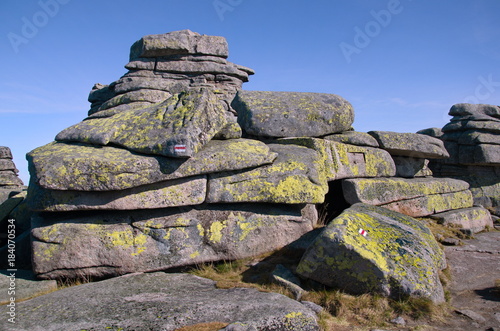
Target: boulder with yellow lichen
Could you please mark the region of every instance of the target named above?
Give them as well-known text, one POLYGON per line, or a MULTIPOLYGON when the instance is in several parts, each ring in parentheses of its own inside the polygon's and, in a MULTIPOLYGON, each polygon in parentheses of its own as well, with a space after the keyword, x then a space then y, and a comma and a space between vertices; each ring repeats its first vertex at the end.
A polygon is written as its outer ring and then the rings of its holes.
POLYGON ((282 247, 312 230, 317 223, 317 213, 314 205, 285 206, 281 205, 246 204, 219 205, 215 204, 206 206, 159 209, 154 210, 114 211, 68 213, 46 213, 33 219, 33 268, 38 277, 48 279, 87 277, 109 277, 133 272, 161 270, 212 261, 231 260, 260 255, 282 247))
POLYGON ((360 203, 352 206, 331 222, 310 246, 302 258, 296 271, 303 277, 312 279, 325 285, 341 289, 353 294, 370 293, 378 293, 395 298, 404 298, 410 296, 428 298, 435 302, 444 302, 444 292, 437 272, 446 267, 446 261, 442 252, 429 229, 420 221, 405 215, 383 208, 360 203))

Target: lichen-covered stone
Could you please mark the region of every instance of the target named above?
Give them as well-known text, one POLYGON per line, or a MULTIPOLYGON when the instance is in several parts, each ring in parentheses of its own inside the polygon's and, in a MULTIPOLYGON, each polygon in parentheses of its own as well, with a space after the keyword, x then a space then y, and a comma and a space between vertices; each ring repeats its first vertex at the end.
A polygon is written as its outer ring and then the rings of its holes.
POLYGON ((463 191, 448 193, 426 195, 421 197, 406 199, 380 205, 382 207, 413 217, 422 217, 451 210, 473 207, 473 196, 469 189, 463 191))
POLYGON ((130 53, 130 61, 142 57, 160 57, 181 54, 195 54, 210 55, 227 58, 228 54, 228 46, 225 37, 201 35, 195 32, 188 30, 182 30, 164 34, 148 35, 143 37, 132 45, 130 53))
POLYGON ((279 144, 292 144, 307 147, 315 150, 319 153, 321 160, 321 170, 328 181, 336 180, 346 178, 371 177, 389 177, 394 176, 396 172, 394 162, 390 155, 387 151, 376 148, 351 145, 329 140, 305 137, 307 138, 288 138, 276 140, 279 144))
POLYGON ((0 186, 22 186, 23 184, 22 180, 17 176, 16 172, 15 172, 11 170, 4 170, 0 171, 0 186))
POLYGON ((307 203, 322 203, 328 190, 327 182, 320 169, 321 161, 320 157, 316 151, 301 146, 289 145, 270 144, 268 148, 279 154, 273 164, 260 167, 251 170, 235 172, 223 172, 209 175, 207 203, 231 202, 262 202, 296 204, 307 203))
POLYGON ((245 132, 251 135, 265 137, 317 137, 349 130, 354 120, 354 112, 351 104, 341 97, 333 94, 283 92, 239 91, 232 103, 232 107, 238 112, 238 121, 245 132))
MULTIPOLYGON (((278 293, 268 293, 249 288, 217 289, 215 281, 188 274, 155 272, 156 273, 139 273, 81 285, 54 292, 31 300, 16 303, 17 311, 22 318, 16 319, 15 330, 46 331, 75 330, 176 330, 184 329, 197 330, 217 330, 213 328, 206 329, 207 325, 233 325, 226 330, 285 330, 318 331, 319 329, 314 312, 303 304, 278 293)), ((1 316, 8 316, 9 306, 0 306, 1 316)))
POLYGON ((459 192, 468 190, 469 186, 467 182, 455 179, 447 178, 415 178, 411 179, 397 178, 361 178, 357 179, 345 179, 342 184, 345 200, 351 204, 360 202, 372 205, 380 205, 402 200, 411 199, 431 195, 459 192))
POLYGON ((460 145, 459 144, 458 151, 459 164, 480 165, 489 165, 500 166, 500 145, 496 144, 488 144, 482 143, 474 146, 460 145))
POLYGON ((441 224, 457 228, 466 233, 471 234, 477 233, 489 228, 493 228, 493 221, 491 215, 488 210, 482 207, 474 207, 468 208, 454 210, 436 214, 429 216, 440 224, 441 224))
POLYGON ((429 229, 418 220, 383 208, 364 204, 357 204, 352 206, 331 222, 305 253, 297 269, 301 276, 312 279, 323 284, 356 294, 376 292, 396 298, 412 296, 429 298, 435 302, 444 302, 444 292, 437 272, 446 266, 445 257, 429 229))
POLYGON ((182 159, 140 154, 116 147, 54 142, 31 151, 27 156, 31 175, 37 185, 47 189, 60 190, 95 191, 102 191, 121 190, 162 181, 216 172, 245 169, 271 163, 276 158, 277 154, 270 151, 268 146, 259 141, 246 139, 236 139, 223 141, 211 140, 197 153, 189 159, 182 159))
POLYGON ((392 156, 396 167, 396 177, 410 178, 419 177, 428 177, 433 175, 432 171, 428 168, 429 160, 427 159, 417 158, 398 156, 392 156))
POLYGON ((12 159, 0 159, 0 171, 9 170, 14 171, 16 174, 18 171, 12 159))
POLYGON ((0 146, 0 159, 11 159, 13 158, 12 153, 9 147, 4 146, 0 146))
POLYGON ((136 152, 183 158, 192 156, 197 152, 221 130, 226 124, 225 110, 222 104, 211 90, 207 88, 203 88, 197 91, 192 90, 188 92, 177 94, 168 99, 163 103, 146 108, 120 112, 110 117, 89 119, 64 130, 56 136, 56 140, 61 141, 78 142, 102 145, 115 144, 136 152))
POLYGON ((9 198, 5 201, 1 203, 0 204, 0 224, 4 225, 7 218, 12 211, 25 199, 26 195, 26 191, 23 191, 9 198))
POLYGON ((374 137, 379 143, 380 147, 388 151, 391 155, 404 156, 419 158, 437 159, 450 157, 448 153, 440 139, 421 134, 413 133, 401 133, 385 131, 372 131, 367 132, 374 137))
POLYGON ((433 127, 434 128, 429 128, 417 131, 418 135, 419 134, 427 135, 432 137, 439 138, 443 135, 442 129, 433 127))
POLYGON ((211 205, 195 208, 189 207, 142 211, 103 211, 99 213, 46 213, 33 220, 33 267, 36 274, 43 279, 86 277, 92 276, 101 277, 115 276, 126 273, 159 270, 205 262, 237 259, 266 253, 287 245, 313 229, 317 221, 317 213, 314 205, 289 206, 253 204, 233 204, 229 205, 211 205))
POLYGON ((197 205, 205 202, 207 182, 206 176, 194 176, 155 183, 118 191, 76 191, 43 189, 33 182, 29 187, 29 194, 27 200, 31 208, 36 211, 72 211, 95 210, 124 210, 153 209, 192 205, 197 205))
POLYGON ((500 119, 500 106, 491 105, 483 104, 472 104, 462 103, 460 104, 456 104, 452 106, 449 112, 449 115, 454 116, 458 116, 462 117, 467 116, 482 116, 480 115, 488 116, 491 120, 495 120, 500 119))
POLYGON ((377 140, 367 133, 363 132, 351 131, 347 131, 342 133, 330 135, 323 137, 325 139, 353 145, 361 146, 372 147, 378 148, 379 146, 377 140))

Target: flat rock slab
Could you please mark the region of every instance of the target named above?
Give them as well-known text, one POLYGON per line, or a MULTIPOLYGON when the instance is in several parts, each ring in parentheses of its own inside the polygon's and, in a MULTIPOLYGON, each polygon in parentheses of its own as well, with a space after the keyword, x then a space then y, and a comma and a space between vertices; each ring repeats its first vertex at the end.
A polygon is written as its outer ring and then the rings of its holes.
POLYGON ((428 168, 429 160, 427 159, 423 159, 407 157, 397 156, 393 156, 393 159, 396 166, 396 177, 410 178, 419 177, 429 177, 433 175, 432 170, 428 168))
POLYGON ((395 175, 396 171, 394 162, 389 153, 382 149, 377 148, 353 145, 325 139, 313 138, 306 137, 304 138, 290 138, 278 139, 276 143, 283 144, 289 144, 303 146, 317 151, 320 156, 321 162, 321 171, 328 181, 336 180, 346 178, 352 178, 391 177, 395 175))
POLYGON ((461 104, 456 104, 452 106, 449 112, 449 115, 454 116, 479 116, 483 115, 491 117, 492 120, 496 119, 500 119, 500 106, 491 105, 483 104, 475 104, 459 103, 461 104))
POLYGON ((422 217, 431 215, 437 213, 466 208, 469 208, 473 206, 473 197, 471 191, 465 189, 464 191, 448 193, 428 195, 410 199, 402 200, 380 205, 382 207, 413 217, 422 217))
POLYGON ((135 153, 125 149, 116 147, 54 142, 38 148, 27 154, 31 176, 36 179, 36 183, 41 187, 56 190, 95 191, 105 191, 122 190, 147 184, 179 178, 218 172, 244 169, 272 163, 277 154, 270 151, 269 147, 260 141, 245 139, 234 139, 230 140, 213 140, 207 143, 204 148, 189 159, 172 158, 135 153))
POLYGON ((23 301, 29 299, 55 291, 58 289, 56 280, 38 280, 31 270, 17 270, 16 272, 12 272, 5 270, 0 270, 0 306, 11 302, 11 297, 16 301, 23 301), (14 288, 15 293, 9 296, 9 288, 14 288))
POLYGON ((291 145, 269 144, 269 148, 278 155, 273 164, 260 167, 251 170, 235 172, 223 172, 209 175, 207 203, 260 202, 295 204, 312 203, 322 203, 328 190, 327 180, 322 175, 321 169, 322 165, 320 157, 316 151, 302 146, 291 145))
POLYGON ((251 135, 265 137, 317 137, 349 130, 354 120, 354 112, 351 104, 341 97, 333 94, 287 92, 246 91, 239 91, 232 103, 232 107, 238 112, 238 121, 244 131, 251 135))
POLYGON ((472 208, 459 209, 432 215, 430 217, 436 220, 440 224, 458 228, 462 231, 471 234, 480 232, 488 228, 493 228, 493 221, 490 212, 486 209, 482 207, 470 207, 472 208))
POLYGON ((355 294, 374 292, 397 298, 409 296, 424 297, 437 302, 444 302, 444 292, 439 279, 438 271, 446 266, 444 255, 429 229, 418 220, 383 208, 364 204, 355 204, 327 225, 323 232, 307 250, 298 266, 297 271, 301 276, 312 279, 323 284, 355 294))
POLYGON ((367 133, 363 132, 347 131, 342 133, 330 135, 323 137, 325 139, 353 145, 361 146, 372 147, 378 148, 379 146, 377 140, 367 133))
MULTIPOLYGON (((256 330, 319 330, 314 312, 300 303, 277 293, 264 293, 254 289, 243 288, 225 289, 216 289, 214 281, 187 274, 169 274, 159 272, 150 274, 133 274, 94 283, 90 283, 65 289, 17 304, 16 327, 11 330, 42 331, 78 330, 104 330, 108 329, 133 330, 162 330, 171 331, 181 327, 211 322, 221 322, 225 324, 239 323, 246 326, 245 331, 252 327, 256 330)), ((8 316, 4 305, 0 310, 3 316, 8 316)))
POLYGON ((387 204, 392 202, 411 199, 431 195, 458 192, 464 191, 469 189, 469 183, 461 180, 446 178, 414 178, 410 179, 402 178, 361 178, 359 179, 347 179, 342 182, 343 191, 346 201, 352 204, 360 202, 375 205, 387 204))
POLYGON ((207 177, 203 175, 191 177, 182 178, 150 184, 119 191, 103 191, 99 192, 52 190, 44 189, 33 183, 29 186, 27 200, 31 209, 35 211, 73 211, 96 210, 126 210, 153 209, 195 205, 201 204, 205 201, 207 189, 207 177))
POLYGON ((64 130, 56 136, 56 141, 78 142, 102 145, 115 144, 140 153, 182 158, 191 157, 197 152, 221 130, 226 126, 227 122, 223 105, 217 98, 212 90, 208 88, 199 89, 180 93, 173 96, 160 104, 145 108, 120 112, 110 117, 88 119, 64 130))
POLYGON ((401 133, 386 131, 372 131, 367 132, 374 137, 379 143, 380 147, 388 151, 391 155, 404 156, 419 158, 437 159, 446 158, 450 156, 445 148, 443 143, 440 139, 421 134, 411 133, 401 133))
POLYGON ((232 204, 230 205, 210 205, 197 208, 189 207, 142 211, 101 211, 97 213, 47 213, 33 219, 32 224, 33 269, 38 276, 44 279, 87 277, 104 277, 117 276, 126 273, 155 271, 213 261, 232 260, 255 256, 273 251, 294 241, 313 229, 317 221, 317 212, 314 205, 296 206, 253 204, 232 204))
POLYGON ((203 35, 189 30, 181 30, 164 34, 148 35, 143 37, 132 45, 130 55, 130 61, 140 57, 161 57, 181 54, 192 54, 211 55, 226 58, 228 57, 228 45, 225 37, 203 35))

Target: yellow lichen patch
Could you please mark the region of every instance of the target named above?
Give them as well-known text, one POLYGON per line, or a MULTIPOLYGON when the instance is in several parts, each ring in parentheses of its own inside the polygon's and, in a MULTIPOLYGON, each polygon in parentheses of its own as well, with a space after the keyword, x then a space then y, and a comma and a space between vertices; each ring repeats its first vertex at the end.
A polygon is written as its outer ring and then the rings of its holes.
POLYGON ((299 317, 303 315, 303 313, 301 312, 291 312, 287 314, 286 313, 285 318, 291 319, 299 317))
POLYGON ((216 221, 211 224, 208 233, 209 231, 209 240, 214 243, 220 243, 222 239, 223 235, 222 230, 227 227, 227 225, 225 221, 216 221))

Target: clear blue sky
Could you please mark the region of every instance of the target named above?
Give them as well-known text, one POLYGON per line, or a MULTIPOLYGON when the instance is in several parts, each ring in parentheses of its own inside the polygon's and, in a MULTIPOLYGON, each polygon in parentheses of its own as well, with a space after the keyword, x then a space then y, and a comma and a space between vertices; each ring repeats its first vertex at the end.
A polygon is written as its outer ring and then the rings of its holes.
POLYGON ((26 153, 37 147, 50 142, 59 131, 83 119, 89 107, 87 96, 94 83, 108 84, 125 74, 130 45, 144 35, 187 29, 204 34, 224 36, 229 42, 230 61, 253 68, 256 73, 243 89, 255 90, 321 92, 341 95, 353 104, 356 115, 354 127, 358 131, 381 130, 411 132, 430 127, 441 127, 449 121, 448 110, 453 104, 468 101, 500 105, 500 0, 380 0, 175 0, 108 1, 104 0, 1 0, 0 5, 0 58, 2 63, 0 85, 0 144, 11 147, 22 179, 28 184, 26 153))

